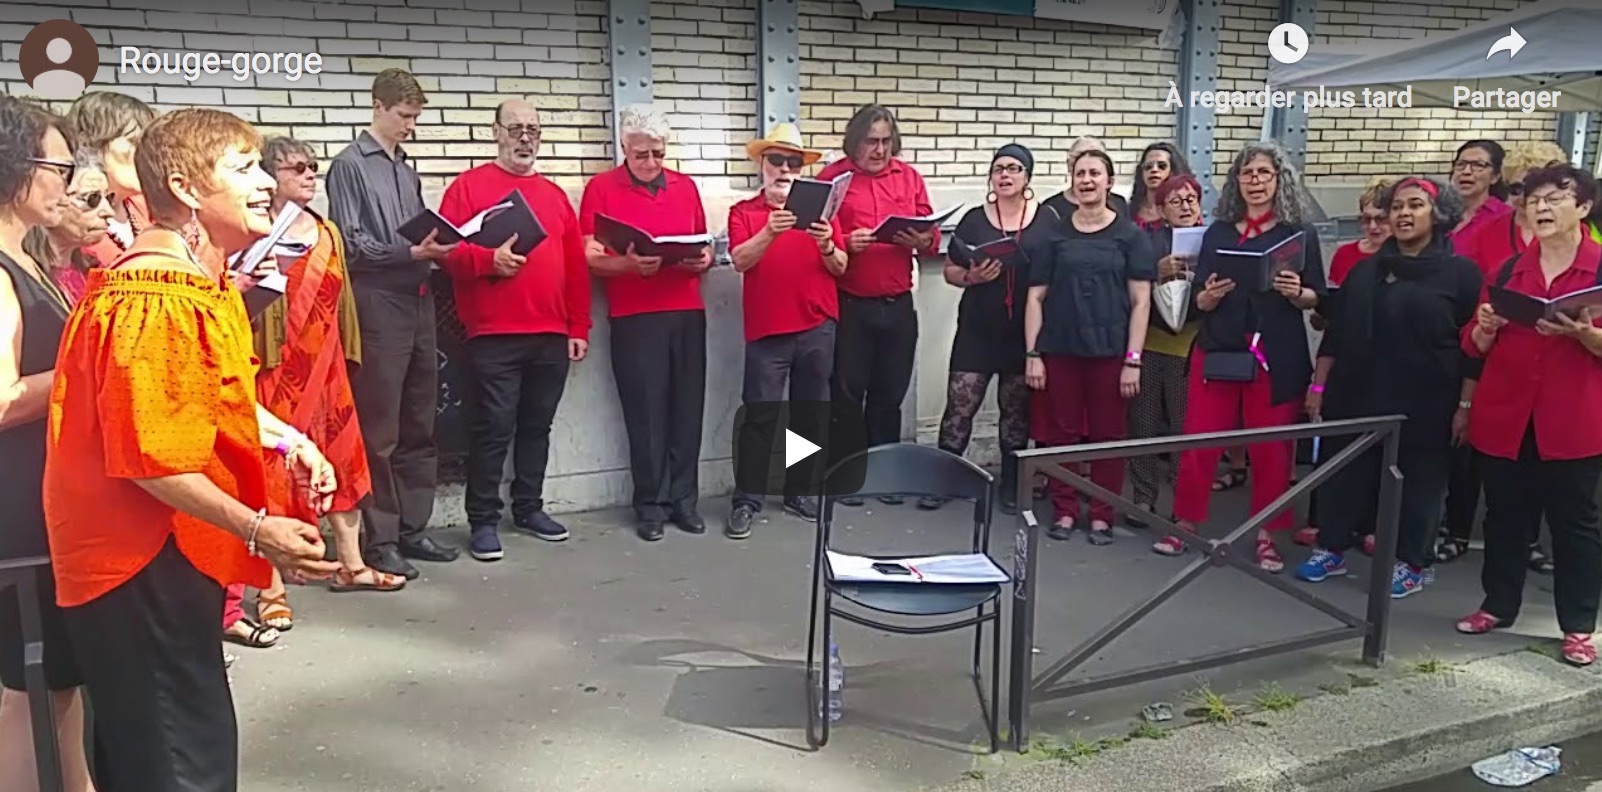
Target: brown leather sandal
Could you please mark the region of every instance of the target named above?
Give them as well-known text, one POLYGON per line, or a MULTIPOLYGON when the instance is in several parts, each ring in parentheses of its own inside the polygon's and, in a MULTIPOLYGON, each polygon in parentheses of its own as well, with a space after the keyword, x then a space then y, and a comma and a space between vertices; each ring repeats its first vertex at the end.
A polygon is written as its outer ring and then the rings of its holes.
POLYGON ((404 577, 380 571, 370 566, 354 570, 344 567, 335 572, 330 588, 332 592, 374 591, 387 592, 403 589, 407 581, 404 577))
POLYGON ((271 595, 260 593, 257 599, 258 618, 262 624, 282 632, 289 632, 294 627, 293 612, 287 601, 287 594, 271 595))

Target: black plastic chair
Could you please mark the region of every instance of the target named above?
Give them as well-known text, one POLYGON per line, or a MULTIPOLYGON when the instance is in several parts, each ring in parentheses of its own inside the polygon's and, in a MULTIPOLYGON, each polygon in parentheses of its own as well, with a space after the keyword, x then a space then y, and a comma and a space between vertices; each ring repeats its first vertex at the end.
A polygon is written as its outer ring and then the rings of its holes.
MULTIPOLYGON (((880 495, 931 496, 974 503, 972 539, 967 552, 989 556, 988 550, 995 491, 993 476, 966 459, 929 446, 891 443, 862 451, 831 466, 824 477, 823 492, 830 492, 829 482, 839 480, 856 459, 866 455, 866 477, 859 492, 821 498, 814 555, 807 660, 808 743, 815 749, 827 745, 831 726, 826 712, 829 651, 833 636, 832 618, 837 617, 869 628, 905 635, 930 635, 974 627, 972 675, 990 736, 990 753, 998 751, 999 708, 1003 588, 1011 582, 966 584, 836 581, 827 561, 835 501, 840 497, 872 497, 880 495), (993 625, 989 701, 984 690, 981 659, 985 624, 993 625), (924 623, 902 624, 884 622, 871 614, 885 614, 924 623), (969 613, 961 619, 936 620, 969 613)), ((952 550, 921 544, 898 557, 941 554, 952 550)))

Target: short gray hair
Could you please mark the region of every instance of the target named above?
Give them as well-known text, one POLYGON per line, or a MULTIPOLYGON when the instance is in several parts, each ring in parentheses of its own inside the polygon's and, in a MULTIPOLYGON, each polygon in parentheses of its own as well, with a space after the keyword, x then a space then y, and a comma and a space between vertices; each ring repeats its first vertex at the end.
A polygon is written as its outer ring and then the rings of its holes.
POLYGON ((304 156, 308 162, 317 162, 315 152, 309 144, 287 136, 271 136, 264 140, 260 165, 262 170, 276 177, 278 169, 287 158, 297 154, 304 156))
POLYGON ((101 149, 81 145, 75 149, 73 158, 77 171, 91 170, 105 172, 104 159, 101 149))
POLYGON ((618 119, 619 139, 624 139, 633 134, 639 134, 666 142, 671 132, 671 128, 665 114, 651 104, 633 104, 620 109, 618 119))

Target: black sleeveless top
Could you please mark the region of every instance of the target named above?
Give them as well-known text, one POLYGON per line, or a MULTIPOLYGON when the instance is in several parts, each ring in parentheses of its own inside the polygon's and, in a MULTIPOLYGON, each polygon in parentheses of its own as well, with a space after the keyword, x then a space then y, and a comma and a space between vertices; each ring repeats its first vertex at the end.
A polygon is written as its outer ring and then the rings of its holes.
MULTIPOLYGON (((47 420, 43 417, 28 424, 0 430, 0 505, 0 560, 47 555, 48 548, 42 499, 42 482, 46 450, 47 420)), ((0 252, 0 266, 10 278, 21 309, 22 341, 19 365, 21 375, 26 376, 52 370, 55 366, 59 343, 65 327, 67 311, 48 288, 42 285, 20 265, 0 252)))

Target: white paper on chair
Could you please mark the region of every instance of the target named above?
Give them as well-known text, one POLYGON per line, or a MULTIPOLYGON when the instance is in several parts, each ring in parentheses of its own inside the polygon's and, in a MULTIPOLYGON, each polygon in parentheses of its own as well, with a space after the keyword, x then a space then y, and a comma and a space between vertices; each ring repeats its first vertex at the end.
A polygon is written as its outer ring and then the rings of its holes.
POLYGON ((1010 578, 985 554, 960 554, 902 558, 872 558, 825 551, 834 580, 844 582, 879 582, 957 584, 1004 583, 1010 578))

